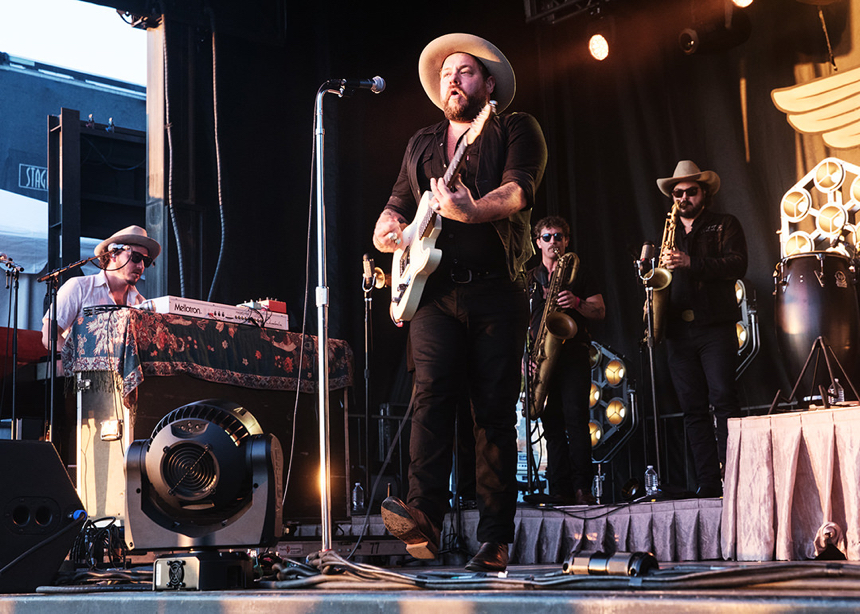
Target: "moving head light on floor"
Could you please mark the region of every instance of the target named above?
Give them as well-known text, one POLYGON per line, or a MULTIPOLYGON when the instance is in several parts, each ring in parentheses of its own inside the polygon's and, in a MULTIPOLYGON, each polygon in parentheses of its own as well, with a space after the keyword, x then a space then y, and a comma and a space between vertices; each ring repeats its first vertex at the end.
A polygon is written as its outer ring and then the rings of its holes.
POLYGON ((209 399, 192 403, 171 411, 155 427, 149 439, 135 441, 129 446, 126 457, 126 516, 125 539, 129 550, 157 550, 237 548, 275 545, 282 534, 283 456, 279 441, 272 434, 265 434, 251 413, 237 404, 229 401, 209 399))

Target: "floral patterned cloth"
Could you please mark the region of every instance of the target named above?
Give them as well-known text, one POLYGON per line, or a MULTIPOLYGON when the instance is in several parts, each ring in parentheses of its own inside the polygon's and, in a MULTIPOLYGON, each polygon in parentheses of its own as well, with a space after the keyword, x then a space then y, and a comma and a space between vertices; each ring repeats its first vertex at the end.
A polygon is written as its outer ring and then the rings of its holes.
MULTIPOLYGON (((63 367, 66 374, 84 371, 112 371, 121 377, 122 396, 128 396, 148 376, 166 376, 184 373, 208 381, 265 390, 297 390, 314 394, 317 390, 317 337, 250 325, 241 325, 179 315, 159 314, 123 308, 81 317, 75 322, 62 350, 63 367)), ((351 349, 345 341, 329 339, 329 386, 332 390, 351 386, 353 377, 353 359, 351 349)))

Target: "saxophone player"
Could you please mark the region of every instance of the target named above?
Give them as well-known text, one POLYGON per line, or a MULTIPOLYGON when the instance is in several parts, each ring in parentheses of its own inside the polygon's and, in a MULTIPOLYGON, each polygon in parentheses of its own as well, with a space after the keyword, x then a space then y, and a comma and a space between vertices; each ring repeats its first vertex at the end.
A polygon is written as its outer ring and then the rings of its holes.
POLYGON ((547 296, 553 275, 569 244, 570 230, 568 223, 560 217, 551 216, 539 220, 534 227, 536 246, 541 258, 540 264, 528 272, 528 285, 531 297, 531 339, 534 344, 544 313, 546 300, 554 300, 558 309, 573 319, 576 324, 576 333, 561 345, 558 357, 547 385, 546 403, 540 416, 547 448, 549 494, 557 503, 579 505, 592 504, 596 501, 590 490, 593 478, 589 426, 589 395, 591 382, 589 356, 590 335, 588 329, 588 322, 605 319, 605 307, 602 293, 580 263, 572 282, 561 285, 556 297, 547 296))
POLYGON ((703 171, 691 160, 681 160, 677 165, 672 177, 657 179, 657 185, 661 192, 672 199, 677 215, 674 244, 661 247, 660 264, 672 272, 667 308, 665 337, 671 376, 684 418, 685 431, 693 457, 699 497, 718 497, 722 495, 721 479, 726 457, 727 419, 739 414, 740 409, 735 379, 737 359, 736 323, 740 316, 734 290, 735 282, 745 274, 747 266, 747 249, 743 230, 736 217, 711 211, 711 199, 720 187, 720 178, 714 171, 703 171), (714 408, 714 421, 710 415, 709 406, 714 408))

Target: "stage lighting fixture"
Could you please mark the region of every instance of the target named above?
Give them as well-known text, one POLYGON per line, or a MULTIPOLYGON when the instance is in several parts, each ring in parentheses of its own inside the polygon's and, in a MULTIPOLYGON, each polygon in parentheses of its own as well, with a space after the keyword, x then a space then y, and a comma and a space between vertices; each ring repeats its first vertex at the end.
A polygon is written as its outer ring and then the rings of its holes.
POLYGON ((736 332, 738 343, 738 354, 739 360, 736 369, 736 380, 743 373, 757 354, 760 348, 759 327, 755 297, 755 291, 747 288, 748 281, 737 280, 735 284, 735 292, 741 315, 740 319, 736 324, 736 332))
POLYGON ((618 359, 612 359, 607 365, 605 371, 605 377, 610 386, 615 387, 619 386, 622 382, 626 375, 626 369, 622 361, 618 359))
POLYGON ((745 8, 749 6, 753 3, 753 0, 732 0, 734 5, 740 8, 745 8))
POLYGON ((729 0, 712 0, 696 5, 700 11, 699 17, 688 27, 683 29, 679 36, 679 46, 686 55, 697 53, 705 54, 726 51, 745 42, 749 38, 751 31, 751 25, 748 15, 737 7, 729 0))
POLYGON ((596 464, 608 462, 632 434, 636 426, 635 393, 629 381, 624 359, 609 348, 593 342, 590 350, 592 369, 591 395, 589 405, 592 441, 592 459, 596 464))
POLYGON ((591 14, 591 20, 587 28, 588 44, 588 49, 591 56, 598 61, 602 61, 608 58, 614 41, 614 19, 610 16, 603 14, 601 6, 599 4, 591 14))
POLYGON ((280 445, 276 437, 265 433, 249 411, 233 402, 213 399, 194 402, 171 411, 156 425, 150 439, 133 441, 126 452, 126 515, 125 540, 130 550, 166 550, 216 548, 243 548, 275 545, 282 534, 283 459, 280 445))
POLYGON ((590 435, 592 448, 596 447, 600 442, 603 435, 603 431, 600 425, 592 421, 589 424, 590 435))
POLYGON ((627 413, 627 409, 622 399, 618 398, 613 398, 606 407, 605 413, 607 421, 614 426, 620 425, 626 417, 627 413))
POLYGON ((659 564, 657 560, 650 552, 635 552, 631 553, 617 552, 611 555, 602 552, 590 553, 581 553, 576 551, 571 553, 563 564, 562 570, 564 574, 576 575, 626 576, 628 577, 643 576, 659 570, 659 564))
POLYGON ((601 396, 601 389, 596 383, 592 382, 591 387, 589 399, 589 408, 595 407, 600 400, 601 396))

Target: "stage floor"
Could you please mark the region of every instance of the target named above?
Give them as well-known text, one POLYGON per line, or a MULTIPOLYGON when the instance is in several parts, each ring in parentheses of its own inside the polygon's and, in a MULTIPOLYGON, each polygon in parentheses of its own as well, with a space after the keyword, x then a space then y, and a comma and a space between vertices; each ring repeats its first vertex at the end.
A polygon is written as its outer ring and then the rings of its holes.
MULTIPOLYGON (((560 509, 522 507, 517 513, 517 536, 512 548, 512 563, 505 574, 468 573, 462 568, 473 548, 474 525, 478 514, 472 509, 447 518, 442 542, 450 551, 431 564, 410 559, 400 543, 384 534, 378 515, 335 524, 335 542, 331 550, 320 553, 319 526, 310 524, 291 527, 292 536, 279 544, 278 553, 287 561, 281 574, 246 590, 212 591, 153 591, 150 584, 42 587, 34 594, 0 595, 0 614, 106 613, 238 612, 331 612, 355 614, 473 614, 519 614, 575 612, 625 614, 658 607, 663 614, 682 612, 721 612, 732 609, 748 612, 856 612, 860 606, 860 563, 840 561, 766 562, 743 563, 703 557, 719 543, 719 498, 560 509), (571 556, 571 545, 576 549, 578 569, 602 546, 619 546, 613 567, 621 570, 620 575, 566 574, 564 562, 571 556), (621 553, 649 551, 628 546, 645 542, 647 532, 660 567, 638 577, 624 574, 634 559, 621 553), (556 560, 526 564, 525 559, 556 556, 556 560), (698 553, 697 560, 679 560, 679 554, 698 553), (459 525, 462 538, 458 540, 454 530, 459 525), (678 542, 695 541, 695 547, 678 542)), ((152 571, 150 555, 133 561, 146 574, 152 571)))

